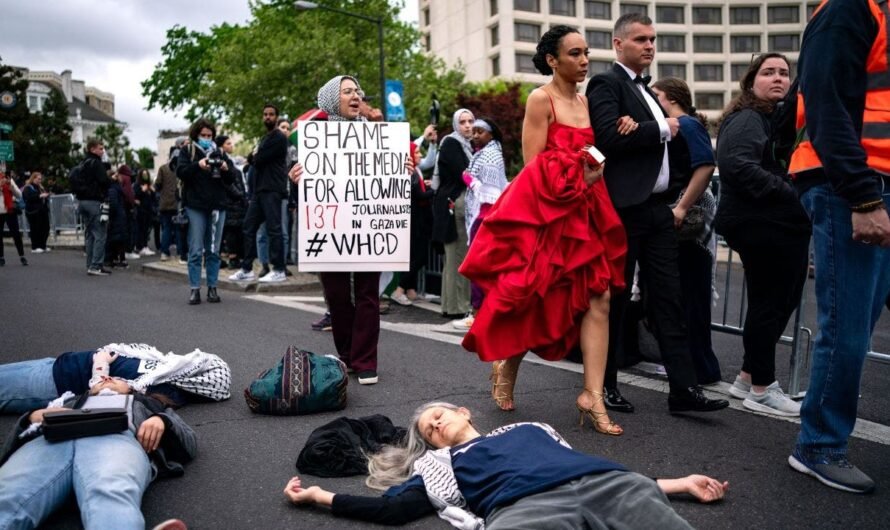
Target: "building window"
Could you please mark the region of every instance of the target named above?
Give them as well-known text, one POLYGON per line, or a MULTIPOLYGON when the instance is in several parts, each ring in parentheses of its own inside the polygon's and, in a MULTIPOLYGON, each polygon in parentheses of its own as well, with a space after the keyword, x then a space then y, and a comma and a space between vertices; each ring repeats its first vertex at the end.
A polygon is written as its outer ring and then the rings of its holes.
POLYGON ((694 77, 695 81, 710 82, 719 82, 723 81, 723 64, 694 64, 694 77))
POLYGON ((428 7, 423 9, 423 16, 424 26, 429 26, 430 24, 430 11, 428 7))
POLYGON ((694 24, 722 24, 722 7, 692 7, 692 19, 694 24))
POLYGON ((693 37, 693 51, 696 53, 722 53, 723 49, 722 44, 722 36, 709 36, 697 35, 693 37))
POLYGON ((680 24, 684 23, 684 6, 656 6, 656 21, 659 23, 675 23, 680 24))
POLYGON ((673 77, 686 80, 686 64, 663 63, 659 63, 658 70, 658 78, 673 77))
POLYGON ((793 61, 789 62, 789 75, 791 79, 793 79, 797 77, 797 62, 793 61))
POLYGON ((769 24, 784 23, 798 23, 800 10, 798 6, 794 5, 795 6, 771 6, 767 8, 767 20, 769 24))
POLYGON ((700 110, 721 110, 724 105, 724 94, 719 92, 696 92, 696 101, 695 106, 700 110))
POLYGON ((517 41, 537 43, 540 39, 541 35, 541 29, 540 25, 527 23, 521 23, 517 22, 514 27, 515 37, 517 41))
POLYGON ((423 46, 424 48, 428 53, 431 49, 431 39, 430 34, 427 34, 423 35, 423 46))
POLYGON ((747 71, 750 65, 749 63, 732 63, 730 66, 730 81, 740 81, 741 79, 747 71))
POLYGON ((753 53, 761 51, 761 37, 758 35, 734 35, 730 37, 730 49, 732 53, 753 53))
POLYGON ((588 78, 593 76, 597 74, 609 71, 612 67, 613 63, 610 61, 595 60, 588 63, 588 78))
POLYGON ((819 4, 817 3, 811 3, 806 6, 806 16, 808 22, 812 17, 815 11, 819 4))
POLYGON ((611 33, 607 31, 587 30, 585 34, 587 42, 589 48, 596 49, 612 49, 612 38, 611 33))
POLYGON ((500 66, 499 55, 495 55, 495 56, 491 58, 492 77, 493 76, 499 76, 500 74, 500 66))
POLYGON ((685 44, 685 35, 679 35, 665 34, 663 35, 659 35, 657 39, 657 50, 664 52, 685 52, 686 49, 685 44))
POLYGON ((607 2, 585 0, 585 17, 595 19, 611 20, 611 3, 607 2))
POLYGON ((495 46, 499 44, 499 25, 495 25, 490 28, 490 32, 491 46, 495 46))
POLYGON ((619 11, 621 15, 632 13, 638 13, 644 15, 648 15, 648 9, 646 5, 636 4, 629 4, 621 3, 619 11))
POLYGON ((527 11, 536 12, 540 12, 540 5, 539 0, 514 0, 513 2, 515 10, 527 11))
POLYGON ((534 65, 533 59, 533 55, 524 53, 516 53, 515 57, 516 61, 516 71, 523 73, 538 73, 538 72, 534 65))
POLYGON ((751 24, 759 24, 760 7, 730 7, 730 23, 734 25, 751 24))
POLYGON ((576 15, 575 10, 575 0, 550 0, 549 4, 550 10, 550 14, 573 17, 576 15))
MULTIPOLYGON (((37 97, 32 95, 33 96, 28 96, 28 109, 31 111, 39 111, 38 104, 38 99, 37 97)), ((0 227, 1 230, 3 228, 1 227, 0 227)))
POLYGON ((800 36, 797 34, 782 34, 780 35, 769 35, 768 40, 768 49, 771 51, 785 52, 800 51, 800 36))
POLYGON ((497 14, 498 12, 498 0, 490 0, 489 5, 490 3, 490 15, 492 16, 497 14))

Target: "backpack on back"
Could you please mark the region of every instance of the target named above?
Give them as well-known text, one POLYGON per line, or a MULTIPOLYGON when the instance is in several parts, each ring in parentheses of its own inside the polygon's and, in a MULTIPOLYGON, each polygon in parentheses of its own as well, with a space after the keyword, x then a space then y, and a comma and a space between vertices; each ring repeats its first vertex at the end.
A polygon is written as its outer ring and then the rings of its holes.
POLYGON ((69 185, 72 192, 77 198, 88 195, 91 191, 84 169, 86 159, 72 168, 71 168, 68 174, 69 185))
POLYGON ((334 356, 320 355, 289 346, 282 359, 273 367, 261 373, 244 391, 248 406, 255 413, 275 415, 298 415, 342 409, 346 406, 346 389, 348 381, 345 364, 334 356))

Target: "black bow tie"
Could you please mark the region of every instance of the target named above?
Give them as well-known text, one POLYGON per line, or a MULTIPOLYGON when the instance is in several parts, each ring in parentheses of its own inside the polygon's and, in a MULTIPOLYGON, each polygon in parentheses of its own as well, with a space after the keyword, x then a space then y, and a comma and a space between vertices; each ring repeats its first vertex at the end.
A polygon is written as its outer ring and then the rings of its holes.
POLYGON ((649 84, 651 80, 651 76, 647 75, 643 76, 637 75, 634 79, 635 84, 636 83, 641 83, 645 85, 649 84))

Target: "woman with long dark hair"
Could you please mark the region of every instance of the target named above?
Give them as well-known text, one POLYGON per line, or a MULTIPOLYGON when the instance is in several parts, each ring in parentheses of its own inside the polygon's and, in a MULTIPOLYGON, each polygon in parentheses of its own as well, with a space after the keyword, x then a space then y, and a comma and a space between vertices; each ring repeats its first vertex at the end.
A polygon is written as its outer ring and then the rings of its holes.
POLYGON ((771 137, 770 117, 777 103, 785 97, 790 85, 788 59, 778 53, 765 53, 755 58, 740 82, 741 93, 727 106, 717 139, 717 159, 720 170, 721 194, 714 228, 739 255, 745 270, 748 304, 743 333, 744 359, 741 371, 730 389, 730 395, 743 400, 743 407, 763 413, 784 416, 800 416, 800 405, 784 394, 775 377, 776 345, 792 313, 799 303, 807 272, 811 223, 781 162, 782 154, 776 153, 771 137))
POLYGON ((716 248, 711 226, 716 212, 716 200, 709 189, 710 181, 715 169, 715 158, 706 126, 707 119, 696 112, 688 85, 680 78, 666 77, 653 83, 652 88, 667 116, 678 119, 680 132, 672 141, 682 144, 685 148, 672 151, 671 167, 672 171, 670 192, 678 194, 673 208, 674 223, 678 230, 679 270, 684 299, 689 346, 699 384, 711 384, 721 380, 719 362, 713 351, 711 339, 711 316, 713 268, 716 248), (698 220, 692 223, 686 218, 691 209, 698 220))

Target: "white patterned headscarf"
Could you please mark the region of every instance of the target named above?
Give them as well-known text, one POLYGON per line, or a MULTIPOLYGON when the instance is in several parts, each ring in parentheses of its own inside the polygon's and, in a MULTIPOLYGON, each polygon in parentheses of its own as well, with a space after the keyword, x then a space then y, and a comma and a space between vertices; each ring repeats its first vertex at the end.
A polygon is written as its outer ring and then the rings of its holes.
POLYGON ((340 88, 343 80, 351 80, 355 83, 357 88, 361 90, 359 83, 353 76, 341 75, 334 77, 324 84, 319 90, 317 94, 317 103, 319 108, 328 114, 328 121, 366 121, 364 117, 360 116, 353 120, 343 117, 340 113, 340 88))

